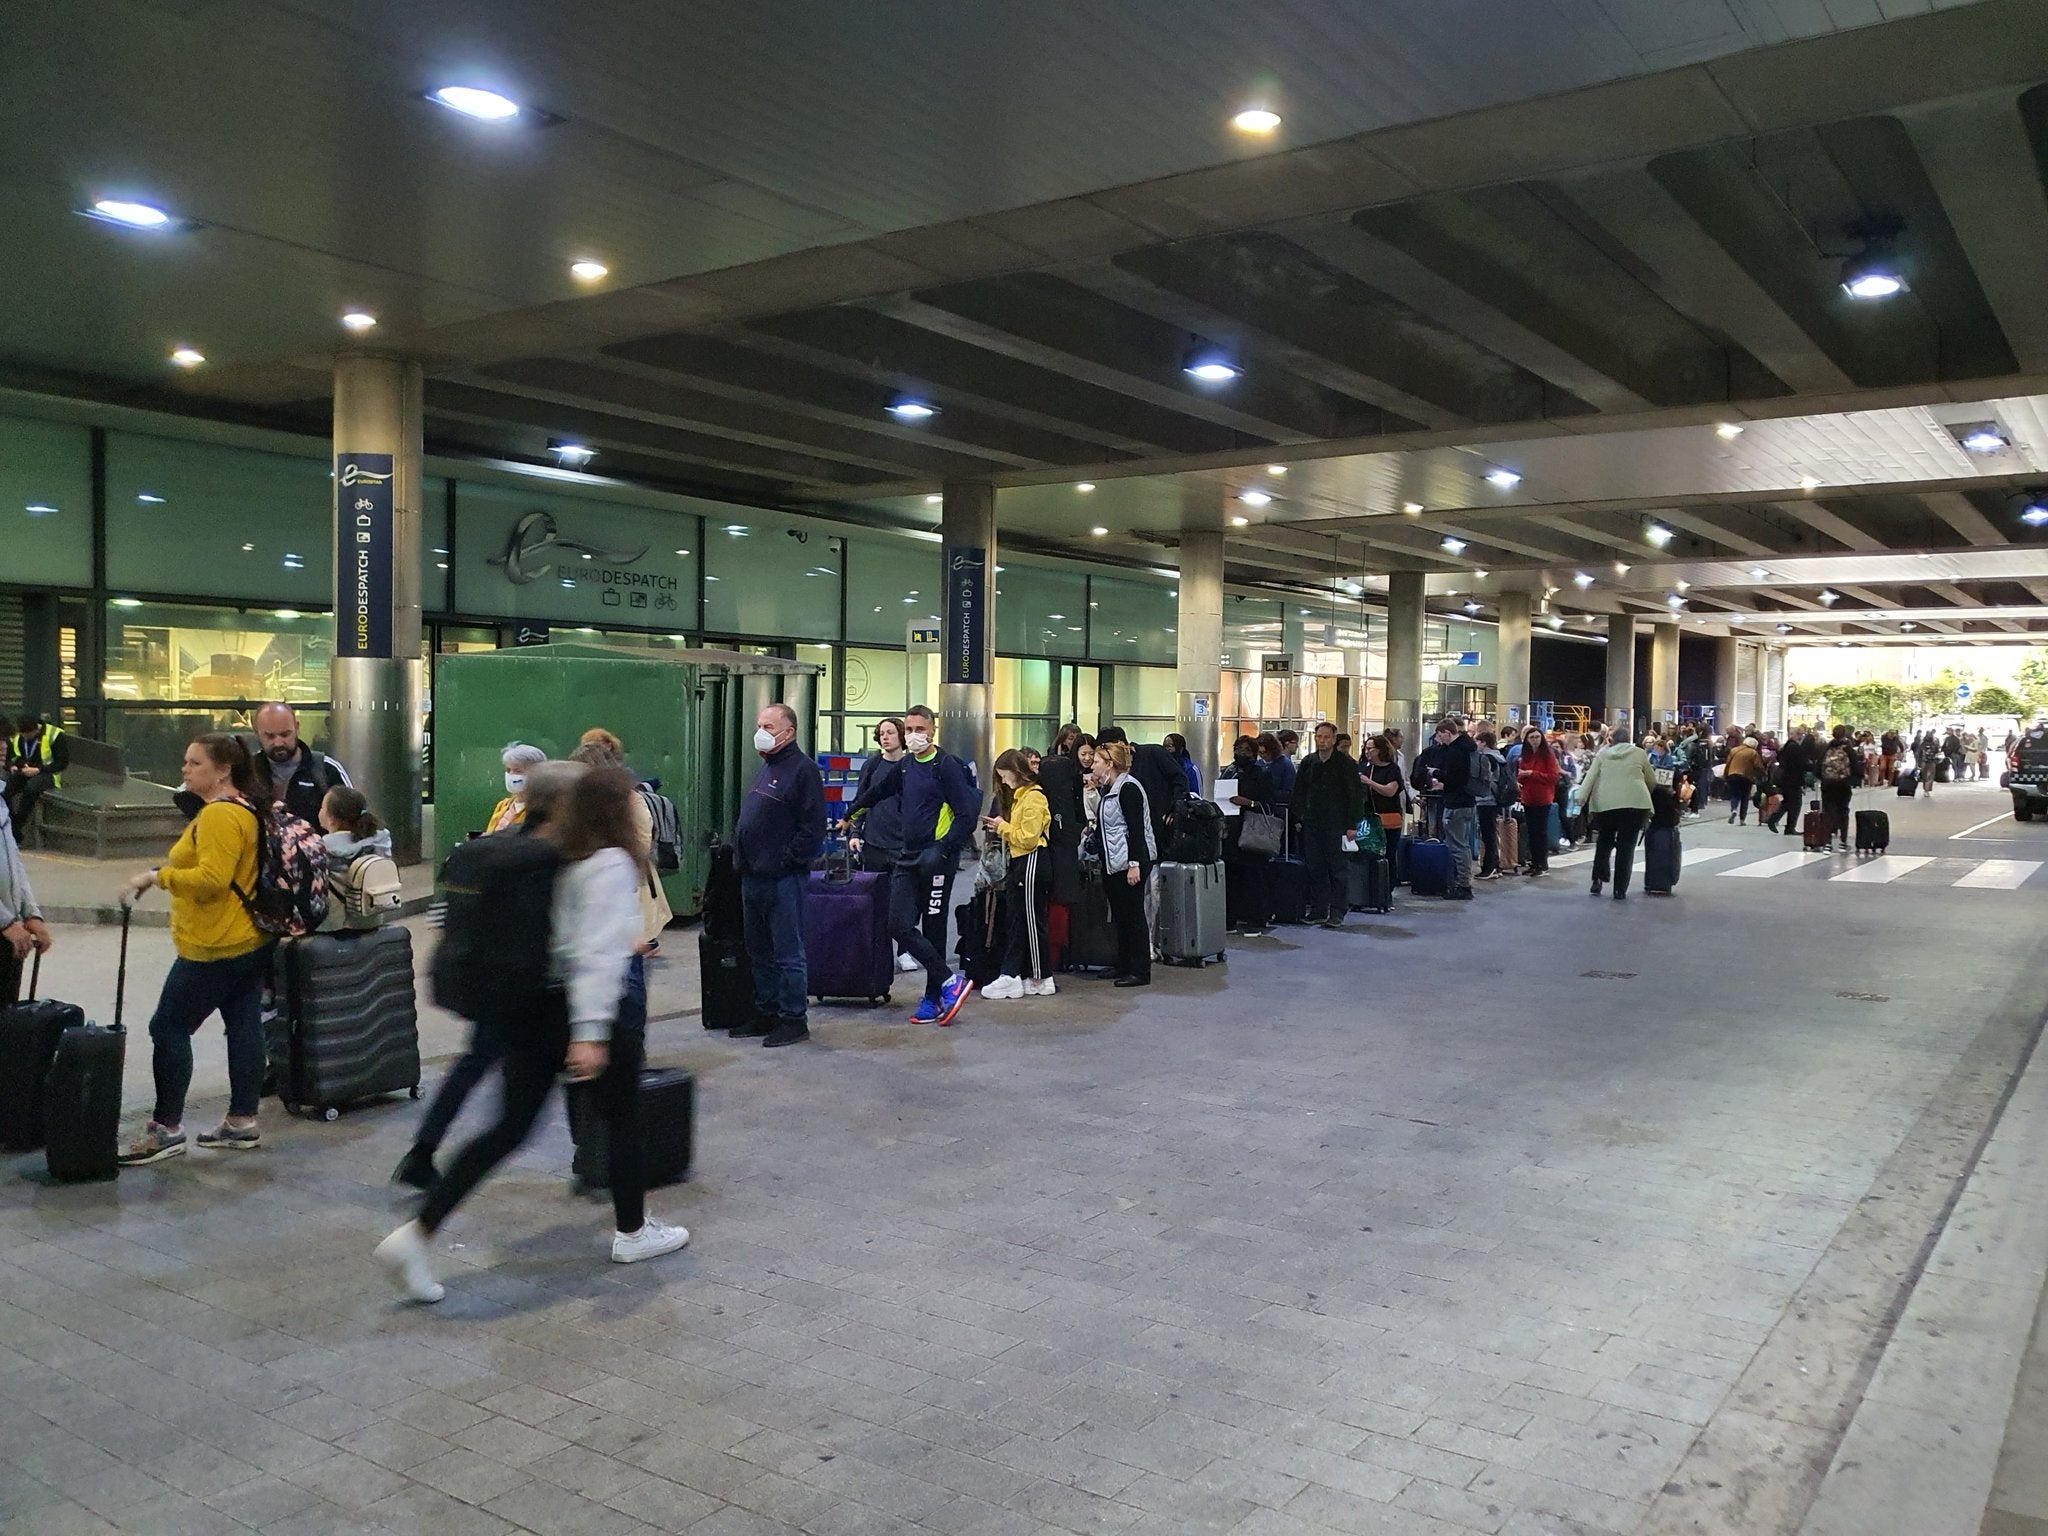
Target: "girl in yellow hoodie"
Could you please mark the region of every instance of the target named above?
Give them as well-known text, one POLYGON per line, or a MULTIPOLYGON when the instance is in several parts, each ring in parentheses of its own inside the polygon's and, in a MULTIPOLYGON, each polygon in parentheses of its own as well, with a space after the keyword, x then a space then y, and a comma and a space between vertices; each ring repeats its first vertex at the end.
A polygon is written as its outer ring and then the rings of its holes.
POLYGON ((1051 891, 1050 870, 1042 856, 1050 823, 1049 803, 1023 752, 1011 748, 997 758, 993 768, 1000 785, 997 798, 998 813, 985 819, 985 827, 1001 835, 1010 859, 1004 895, 1008 911, 1007 940, 1002 972, 982 993, 985 998, 996 999, 1054 995, 1057 989, 1051 976, 1047 926, 1051 891))
POLYGON ((260 787, 245 744, 233 734, 212 732, 187 746, 182 769, 184 787, 205 803, 174 846, 164 866, 134 875, 121 889, 124 906, 154 886, 169 892, 172 939, 176 953, 150 1024, 156 1099, 151 1121, 119 1159, 124 1166, 154 1163, 186 1152, 183 1112, 193 1070, 192 1036, 212 1013, 220 1012, 227 1034, 231 1105, 222 1125, 195 1138, 201 1147, 238 1150, 260 1146, 256 1118, 266 1056, 261 1017, 262 987, 269 970, 272 939, 254 925, 243 898, 254 892, 257 876, 258 816, 270 814, 267 786, 260 787))

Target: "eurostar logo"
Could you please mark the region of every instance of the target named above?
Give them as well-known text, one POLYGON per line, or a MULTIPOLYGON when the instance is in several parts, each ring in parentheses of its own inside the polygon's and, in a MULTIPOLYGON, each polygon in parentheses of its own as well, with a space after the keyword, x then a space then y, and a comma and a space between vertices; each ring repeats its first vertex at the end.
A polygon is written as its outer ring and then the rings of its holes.
POLYGON ((570 551, 605 565, 619 567, 631 565, 646 555, 649 545, 629 552, 616 550, 560 536, 555 518, 545 511, 535 510, 525 515, 513 526, 502 555, 490 557, 488 563, 502 567, 510 584, 521 585, 544 579, 554 572, 555 561, 538 559, 550 550, 570 551))
POLYGON ((352 486, 360 484, 384 484, 395 477, 390 473, 378 473, 362 469, 356 464, 352 462, 345 465, 340 477, 340 483, 344 486, 352 486))

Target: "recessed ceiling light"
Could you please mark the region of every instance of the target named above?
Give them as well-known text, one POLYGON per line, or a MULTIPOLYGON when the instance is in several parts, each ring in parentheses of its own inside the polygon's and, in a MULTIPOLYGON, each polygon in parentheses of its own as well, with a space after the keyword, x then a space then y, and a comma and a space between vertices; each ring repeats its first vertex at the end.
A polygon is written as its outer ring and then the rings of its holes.
POLYGON ((1482 580, 1486 579, 1490 573, 1484 570, 1475 570, 1472 574, 1475 579, 1482 580))
POLYGON ((1846 639, 1836 641, 1836 646, 1844 648, 1850 646, 1851 642, 1846 639))
POLYGON ((1237 499, 1245 505, 1261 507, 1269 504, 1273 499, 1270 493, 1256 489, 1249 489, 1240 493, 1237 499))
POLYGON ((1461 553, 1467 547, 1466 542, 1454 536, 1447 535, 1440 542, 1440 548, 1454 555, 1461 553))
POLYGON ((887 407, 889 413, 904 421, 918 421, 928 419, 937 414, 937 408, 924 401, 913 399, 905 399, 894 402, 887 407))
POLYGON ((1251 107, 1239 111, 1230 120, 1231 127, 1242 133, 1260 136, 1268 135, 1277 130, 1282 121, 1280 115, 1264 107, 1251 107))
POLYGON ((1278 477, 1285 476, 1288 472, 1288 467, 1284 465, 1273 464, 1266 466, 1267 475, 1278 477))
POLYGON ((1918 625, 1912 621, 1906 621, 1900 625, 1901 630, 1909 632, 1917 629, 1918 625))
POLYGON ((1872 238, 1863 253, 1844 262, 1841 275, 1841 286, 1848 295, 1859 300, 1881 300, 1893 297, 1907 290, 1908 283, 1900 265, 1891 252, 1889 238, 1872 238))
POLYGON ((1832 606, 1840 600, 1840 594, 1825 588, 1817 594, 1817 598, 1824 606, 1832 606))
POLYGON ((142 606, 141 601, 137 599, 124 597, 111 599, 111 605, 127 609, 136 608, 142 606))
POLYGON ((1691 585, 1688 581, 1682 580, 1678 580, 1674 584, 1676 590, 1682 593, 1688 591, 1691 585))
POLYGON ((1211 353, 1193 357, 1184 367, 1184 372, 1198 381, 1206 383, 1221 383, 1233 380, 1241 375, 1242 369, 1226 358, 1211 353))
POLYGON ((1819 488, 1822 483, 1820 478, 1808 475, 1801 478, 1799 485, 1801 490, 1810 492, 1819 488))
POLYGON ((594 282, 602 279, 609 275, 608 265, 593 259, 579 259, 571 263, 570 270, 573 277, 582 282, 594 282))
POLYGON ((679 557, 688 557, 691 552, 685 548, 679 548, 674 551, 675 555, 679 557))
POLYGON ((1653 522, 1646 526, 1644 536, 1647 541, 1659 548, 1667 546, 1675 536, 1674 530, 1667 526, 1653 522))
POLYGON ((1564 618, 1558 614, 1552 614, 1547 621, 1549 626, 1554 630, 1561 630, 1564 626, 1564 618))
POLYGON ((1965 450, 1978 454, 1990 454, 1999 452, 2010 446, 2008 438, 1993 423, 1977 423, 1961 430, 1958 440, 1965 450))
POLYGON ((33 502, 26 505, 24 511, 31 516, 44 516, 56 514, 59 510, 57 506, 47 503, 33 502))
POLYGON ((1519 473, 1503 468, 1498 468, 1488 472, 1485 477, 1488 483, 1503 491, 1510 490, 1517 486, 1522 478, 1519 473))
POLYGON ((1741 612, 1735 612, 1730 617, 1731 622, 1738 625, 1746 622, 1748 615, 1741 612))
POLYGON ((1745 429, 1742 425, 1730 422, 1724 422, 1717 425, 1715 429, 1718 436, 1725 440, 1731 440, 1742 435, 1745 429))
POLYGON ((283 609, 273 610, 273 616, 279 619, 294 620, 303 617, 301 612, 294 609, 285 608, 283 609))
POLYGON ((1101 526, 1095 526, 1090 529, 1091 535, 1097 537, 1106 537, 1109 531, 1107 527, 1101 526))
POLYGON ((342 326, 352 331, 361 332, 375 328, 378 322, 375 316, 367 311, 352 310, 344 313, 340 318, 342 326))
POLYGON ((734 537, 747 537, 750 531, 748 525, 732 524, 725 526, 723 531, 728 535, 734 537))
POLYGON ((1097 486, 1092 482, 1083 481, 1076 484, 1076 492, 1085 493, 1093 492, 1097 486))
POLYGON ((170 362, 182 368, 194 368, 206 362, 205 355, 195 348, 181 345, 173 349, 169 356, 170 362))
POLYGON ((565 466, 580 467, 595 458, 596 450, 582 443, 570 440, 551 440, 548 444, 548 451, 557 457, 558 461, 565 466))
POLYGON ((1778 634, 1788 634, 1792 632, 1792 627, 1786 623, 1780 623, 1774 627, 1778 634))
POLYGON ((136 229, 161 230, 172 223, 171 216, 160 207, 138 201, 114 198, 103 198, 95 201, 85 212, 90 217, 136 229))
POLYGON ((1422 503, 1410 501, 1403 503, 1401 509, 1403 513, 1410 515, 1420 515, 1425 509, 1422 503))
POLYGON ((454 111, 479 120, 497 122, 517 117, 521 110, 519 104, 498 92, 474 87, 452 85, 439 88, 430 93, 429 99, 454 111))
POLYGON ((138 503, 150 505, 157 505, 164 504, 166 500, 163 496, 148 492, 139 492, 136 497, 138 503))
POLYGON ((924 499, 927 505, 940 505, 944 497, 940 494, 927 494, 924 499))
POLYGON ((1628 563, 1618 560, 1613 563, 1615 572, 1618 576, 1625 576, 1632 568, 1628 563))
POLYGON ((1595 579, 1591 574, 1584 572, 1577 572, 1573 578, 1575 585, 1582 589, 1588 588, 1594 584, 1595 579))
POLYGON ((1463 605, 1465 610, 1469 614, 1478 614, 1481 610, 1481 605, 1475 600, 1469 600, 1463 605))
POLYGON ((2026 506, 2020 515, 2020 520, 2027 525, 2037 527, 2048 522, 2048 503, 2036 501, 2026 506))
POLYGON ((1751 578, 1760 581, 1768 579, 1769 575, 1768 571, 1761 567, 1753 567, 1749 569, 1748 573, 1751 578))
POLYGON ((1666 601, 1668 606, 1675 610, 1685 605, 1686 599, 1675 592, 1668 595, 1666 601))
POLYGON ((256 547, 253 542, 246 542, 241 546, 242 552, 254 552, 256 547))
POLYGON ((1243 527, 1248 525, 1250 519, 1241 515, 1231 517, 1230 524, 1234 527, 1243 527))

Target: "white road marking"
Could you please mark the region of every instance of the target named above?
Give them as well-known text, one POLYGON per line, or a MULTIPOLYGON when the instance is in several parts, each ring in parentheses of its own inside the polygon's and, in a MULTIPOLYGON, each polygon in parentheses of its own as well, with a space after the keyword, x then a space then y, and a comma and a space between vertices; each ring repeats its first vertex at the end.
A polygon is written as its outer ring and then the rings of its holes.
MULTIPOLYGON (((1566 869, 1588 865, 1595 859, 1597 849, 1589 844, 1562 855, 1554 856, 1547 867, 1553 869, 1566 869)), ((1733 855, 1744 850, 1725 848, 1691 849, 1683 848, 1681 854, 1681 868, 1733 855)), ((1636 864, 1641 865, 1643 844, 1638 842, 1636 864)))
POLYGON ((1827 855, 1796 850, 1733 869, 1718 871, 1719 877, 1734 878, 1767 879, 1808 865, 1817 859, 1826 863, 1827 855))
POLYGON ((1859 863, 1831 877, 1831 881, 1851 883, 1889 883, 1933 861, 1931 856, 1882 855, 1859 863))
POLYGON ((2018 888, 2044 865, 2039 861, 1993 859, 1983 861, 1952 884, 1957 888, 2010 890, 2018 888))
POLYGON ((2009 810, 2004 813, 1950 835, 1949 840, 1961 840, 1982 829, 2011 818, 2013 812, 2009 810))
POLYGON ((1682 868, 1734 856, 1746 850, 1731 848, 1709 848, 1693 849, 1689 848, 1682 851, 1681 864, 1682 868))

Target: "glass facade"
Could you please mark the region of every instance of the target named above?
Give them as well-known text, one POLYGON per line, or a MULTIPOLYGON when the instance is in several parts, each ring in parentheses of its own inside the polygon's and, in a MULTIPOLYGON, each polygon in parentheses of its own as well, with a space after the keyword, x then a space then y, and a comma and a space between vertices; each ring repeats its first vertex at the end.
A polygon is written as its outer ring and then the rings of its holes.
POLYGON ((454 561, 454 610, 465 614, 499 616, 578 628, 623 625, 686 632, 698 629, 698 568, 701 525, 697 517, 573 497, 537 487, 462 482, 456 487, 457 539, 454 561))
POLYGON ((89 430, 83 427, 0 417, 0 556, 0 579, 26 586, 87 586, 91 585, 93 524, 89 430))
MULTIPOLYGON (((798 639, 833 639, 840 634, 840 575, 845 541, 822 524, 780 517, 750 508, 726 507, 704 520, 704 632, 718 636, 785 636, 798 639)), ((900 623, 894 637, 901 644, 900 623)))
POLYGON ((938 543, 902 537, 853 536, 843 541, 849 570, 848 592, 858 597, 848 602, 846 639, 867 644, 903 646, 909 623, 937 624, 942 602, 942 552, 938 543))
POLYGON ((1112 663, 1146 663, 1170 665, 1176 660, 1177 589, 1170 578, 1137 579, 1097 576, 1090 579, 1090 619, 1088 629, 1088 654, 1094 659, 1112 663))
POLYGON ((1081 658, 1089 654, 1086 641, 1089 618, 1089 576, 1080 569, 1005 558, 998 565, 995 614, 996 646, 1001 654, 1081 658))

